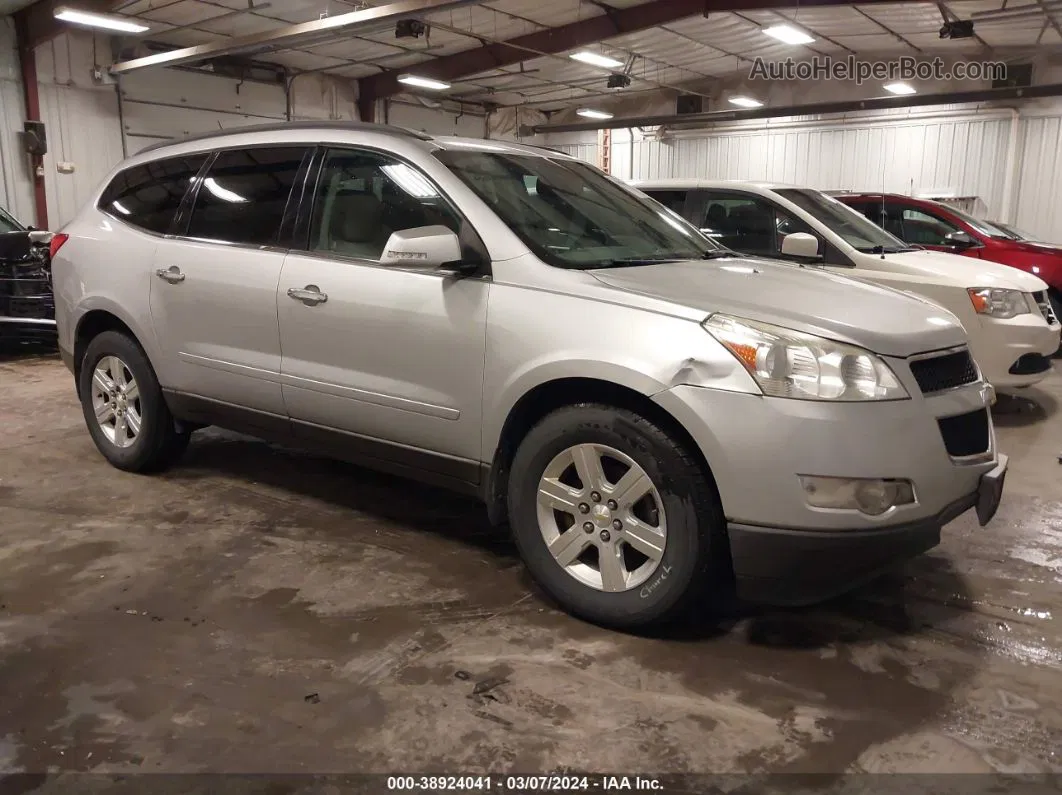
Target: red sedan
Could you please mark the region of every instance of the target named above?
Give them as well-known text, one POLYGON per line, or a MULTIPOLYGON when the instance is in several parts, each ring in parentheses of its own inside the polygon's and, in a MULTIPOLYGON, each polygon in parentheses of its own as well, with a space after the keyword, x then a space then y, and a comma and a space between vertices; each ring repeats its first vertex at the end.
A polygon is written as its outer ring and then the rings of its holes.
POLYGON ((1062 245, 1031 241, 1021 234, 979 219, 939 202, 895 194, 841 193, 833 196, 852 207, 883 228, 908 243, 930 249, 979 258, 1008 265, 1037 275, 1050 286, 1049 296, 1055 315, 1062 320, 1062 245))

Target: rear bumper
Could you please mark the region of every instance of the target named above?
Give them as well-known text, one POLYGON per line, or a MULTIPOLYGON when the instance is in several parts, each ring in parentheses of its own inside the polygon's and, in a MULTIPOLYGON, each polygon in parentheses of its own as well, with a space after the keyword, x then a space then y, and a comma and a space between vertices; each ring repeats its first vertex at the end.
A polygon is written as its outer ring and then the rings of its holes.
POLYGON ((826 531, 781 529, 731 523, 727 528, 738 596, 746 601, 789 606, 812 604, 838 595, 874 577, 894 565, 928 551, 939 543, 941 527, 974 507, 982 527, 992 519, 1000 502, 1008 464, 1006 457, 1002 455, 996 467, 981 477, 977 490, 952 502, 936 515, 915 521, 872 530, 826 531))

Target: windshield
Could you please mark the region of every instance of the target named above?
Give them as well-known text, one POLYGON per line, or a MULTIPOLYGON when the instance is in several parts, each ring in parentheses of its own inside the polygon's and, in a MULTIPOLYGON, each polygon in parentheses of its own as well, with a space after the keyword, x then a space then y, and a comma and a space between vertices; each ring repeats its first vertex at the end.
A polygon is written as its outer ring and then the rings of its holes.
POLYGON ((578 161, 522 154, 450 149, 435 151, 434 156, 447 166, 486 203, 542 260, 555 266, 580 269, 683 259, 699 259, 724 251, 679 216, 658 203, 622 185, 587 164, 578 161))
POLYGON ((857 250, 864 253, 892 253, 915 250, 843 203, 819 191, 806 189, 777 189, 776 193, 792 202, 807 212, 857 250))
POLYGON ((996 221, 988 221, 982 223, 987 223, 998 229, 1002 230, 1007 234, 1010 239, 1031 242, 1036 241, 1038 238, 1031 233, 1016 227, 1011 224, 1006 224, 996 221))
POLYGON ((9 214, 2 208, 0 208, 0 233, 14 232, 21 231, 25 231, 25 228, 20 224, 9 214))
POLYGON ((957 217, 981 234, 986 236, 1004 239, 1015 239, 1014 235, 1001 227, 999 227, 990 222, 976 218, 953 206, 940 203, 942 207, 953 215, 957 217))

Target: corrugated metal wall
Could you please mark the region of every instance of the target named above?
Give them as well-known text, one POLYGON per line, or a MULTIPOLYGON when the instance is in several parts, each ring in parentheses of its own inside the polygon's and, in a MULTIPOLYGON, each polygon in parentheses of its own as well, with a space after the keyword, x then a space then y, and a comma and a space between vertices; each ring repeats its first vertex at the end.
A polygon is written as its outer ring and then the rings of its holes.
MULTIPOLYGON (((952 108, 919 117, 897 118, 897 113, 848 120, 781 120, 754 128, 737 126, 698 133, 682 133, 661 139, 634 130, 633 137, 625 130, 613 131, 612 174, 627 180, 672 177, 777 181, 825 189, 882 190, 908 194, 933 193, 980 197, 986 215, 999 216, 1006 208, 1006 175, 1011 116, 1005 109, 976 113, 952 108)), ((1021 118, 1010 220, 1045 238, 1062 241, 1062 214, 1057 211, 1062 195, 1062 107, 1042 115, 1021 118)), ((594 164, 598 157, 596 132, 547 137, 544 143, 594 164)))
POLYGON ((1016 206, 1015 223, 1020 227, 1036 234, 1047 241, 1062 243, 1062 145, 1062 116, 1031 117, 1024 121, 1021 139, 1022 160, 1018 180, 1018 194, 1016 206))

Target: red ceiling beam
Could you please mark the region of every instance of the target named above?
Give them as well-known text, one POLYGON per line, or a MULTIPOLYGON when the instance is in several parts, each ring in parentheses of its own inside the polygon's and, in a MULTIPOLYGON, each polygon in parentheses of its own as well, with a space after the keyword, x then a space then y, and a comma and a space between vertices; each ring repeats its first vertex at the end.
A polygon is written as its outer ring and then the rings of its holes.
POLYGON ((121 4, 123 0, 49 0, 40 0, 18 11, 13 15, 17 26, 24 30, 25 39, 22 45, 35 48, 53 39, 65 31, 71 29, 68 24, 54 18, 55 9, 64 5, 71 5, 79 10, 97 13, 110 13, 121 4))
MULTIPOLYGON (((640 5, 611 10, 605 14, 514 38, 504 42, 486 43, 479 47, 422 62, 405 69, 385 71, 359 80, 360 97, 382 99, 401 91, 397 77, 407 71, 413 71, 418 75, 454 82, 466 77, 519 63, 537 57, 537 53, 557 54, 615 37, 667 24, 683 18, 716 12, 814 6, 851 5, 851 0, 770 0, 654 0, 640 5)), ((860 0, 861 5, 897 0, 860 0)))

